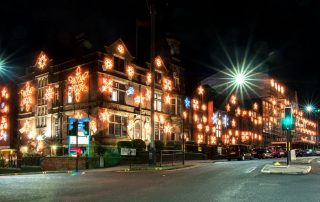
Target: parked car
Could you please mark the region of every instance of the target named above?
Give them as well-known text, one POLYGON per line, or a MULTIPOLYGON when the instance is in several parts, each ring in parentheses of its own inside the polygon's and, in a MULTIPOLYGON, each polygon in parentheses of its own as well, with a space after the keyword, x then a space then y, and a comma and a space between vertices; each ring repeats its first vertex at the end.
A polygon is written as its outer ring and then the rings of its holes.
POLYGON ((244 160, 247 159, 252 159, 252 157, 251 150, 249 146, 245 145, 237 144, 239 145, 231 145, 226 148, 226 157, 228 160, 229 161, 232 159, 244 160))
POLYGON ((252 156, 255 158, 261 159, 264 158, 273 158, 273 155, 270 149, 266 148, 256 148, 252 150, 252 156))
POLYGON ((286 155, 286 151, 280 146, 271 146, 267 148, 270 149, 272 153, 272 155, 274 158, 278 158, 285 157, 286 155))
POLYGON ((315 152, 316 156, 320 156, 320 149, 316 149, 315 152))
POLYGON ((316 155, 314 150, 312 149, 306 149, 304 150, 305 156, 315 156, 316 155))

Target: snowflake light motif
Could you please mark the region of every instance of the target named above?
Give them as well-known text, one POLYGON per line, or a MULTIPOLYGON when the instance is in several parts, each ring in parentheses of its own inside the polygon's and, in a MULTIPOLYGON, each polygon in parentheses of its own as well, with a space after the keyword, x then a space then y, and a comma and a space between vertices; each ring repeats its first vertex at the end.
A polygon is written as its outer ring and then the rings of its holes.
POLYGON ((74 76, 70 76, 68 77, 68 81, 69 81, 72 87, 73 93, 74 91, 76 101, 78 102, 80 100, 80 96, 82 92, 87 91, 87 87, 85 83, 86 80, 88 76, 89 72, 81 73, 81 69, 79 65, 74 76))
POLYGON ((194 110, 198 110, 199 108, 199 101, 197 99, 193 99, 192 102, 193 108, 194 110))
POLYGON ((172 89, 172 81, 170 79, 166 78, 164 78, 163 87, 163 89, 167 91, 171 91, 172 89))
POLYGON ((189 98, 187 96, 184 101, 185 107, 185 108, 189 109, 191 105, 191 102, 189 98))
POLYGON ((134 91, 134 87, 131 86, 127 89, 126 94, 129 95, 133 95, 135 90, 134 91))
POLYGON ((121 54, 125 53, 124 52, 124 46, 121 44, 120 43, 117 47, 117 51, 121 54))
POLYGON ((146 90, 146 100, 149 101, 151 100, 151 90, 147 89, 146 90))
POLYGON ((172 127, 170 124, 171 123, 167 123, 164 127, 164 132, 168 134, 171 133, 172 127))
POLYGON ((30 124, 28 120, 27 119, 24 123, 22 128, 20 129, 19 130, 20 133, 29 133, 31 130, 30 124))
POLYGON ((111 70, 113 67, 113 60, 111 58, 107 57, 104 59, 104 66, 107 70, 111 70))
POLYGON ((146 77, 146 85, 150 85, 152 81, 152 76, 150 72, 147 72, 146 77))
POLYGON ((103 110, 105 111, 100 112, 99 117, 99 119, 103 122, 109 122, 110 115, 108 111, 107 110, 103 110))
POLYGON ((159 56, 155 58, 155 64, 157 68, 158 66, 158 68, 162 66, 162 61, 160 57, 161 56, 159 56))
POLYGON ((32 100, 33 87, 30 87, 29 82, 27 82, 25 86, 25 89, 20 91, 21 93, 22 99, 20 105, 23 111, 24 107, 27 112, 30 110, 31 105, 33 101, 32 100))
POLYGON ((46 54, 42 52, 41 52, 37 60, 37 65, 39 69, 43 70, 47 65, 49 60, 46 54))
POLYGON ((112 93, 113 89, 113 80, 110 78, 103 78, 102 82, 101 91, 102 92, 112 93))
POLYGON ((131 80, 133 78, 135 71, 134 72, 134 67, 130 65, 127 66, 127 70, 128 78, 131 80))
POLYGON ((53 99, 54 93, 54 92, 53 88, 49 86, 46 90, 45 94, 44 99, 48 101, 53 99))

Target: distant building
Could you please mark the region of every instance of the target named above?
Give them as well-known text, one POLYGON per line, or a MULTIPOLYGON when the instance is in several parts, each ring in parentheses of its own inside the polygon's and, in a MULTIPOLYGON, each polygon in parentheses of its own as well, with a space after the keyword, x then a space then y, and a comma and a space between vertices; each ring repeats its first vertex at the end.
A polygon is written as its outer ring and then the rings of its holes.
MULTIPOLYGON (((300 110, 296 93, 293 92, 288 89, 282 84, 269 77, 267 74, 259 74, 255 75, 255 86, 254 91, 245 96, 243 100, 239 100, 240 96, 235 94, 231 96, 229 94, 234 92, 226 92, 227 86, 222 84, 225 83, 222 73, 217 73, 203 80, 201 84, 207 85, 216 92, 214 100, 219 100, 221 103, 215 103, 216 106, 220 106, 221 110, 228 111, 232 114, 238 115, 239 122, 242 123, 235 129, 239 131, 239 137, 241 137, 241 143, 245 143, 244 139, 252 140, 251 143, 261 139, 262 141, 257 141, 258 144, 266 146, 272 144, 286 145, 286 134, 282 129, 281 121, 284 115, 284 108, 287 106, 292 106, 293 111, 293 115, 295 119, 295 128, 292 132, 292 141, 294 146, 301 147, 305 147, 308 145, 312 147, 316 146, 317 127, 318 129, 317 123, 313 120, 306 118, 302 110, 300 110), (246 127, 247 128, 249 127, 251 122, 255 126, 256 119, 258 128, 246 129, 245 131, 239 130, 244 127, 243 122, 246 117, 251 117, 246 127), (232 96, 236 98, 238 107, 232 109, 232 104, 229 99, 233 100, 232 96), (251 110, 241 109, 240 108, 248 105, 251 110)), ((238 143, 236 134, 229 133, 228 139, 235 138, 235 141, 230 141, 226 144, 231 144, 238 143)), ((230 132, 226 132, 226 135, 230 132)))
MULTIPOLYGON (((90 155, 93 151, 92 143, 105 145, 114 144, 122 140, 141 139, 149 143, 151 134, 150 125, 150 117, 151 95, 150 84, 154 80, 150 77, 149 62, 144 67, 134 64, 134 58, 121 39, 106 47, 106 52, 97 52, 72 60, 57 64, 42 51, 39 55, 35 65, 31 67, 29 73, 21 77, 20 90, 20 109, 18 115, 18 126, 21 137, 21 145, 20 149, 22 153, 40 153, 46 155, 54 155, 71 154, 75 152, 76 136, 68 136, 68 131, 72 128, 72 124, 77 118, 80 123, 78 127, 78 144, 82 153, 90 155), (84 132, 83 123, 89 121, 90 130, 88 135, 84 132)), ((159 55, 154 62, 156 69, 155 81, 156 85, 154 107, 155 105, 155 140, 169 141, 181 139, 181 118, 182 92, 184 92, 183 75, 183 68, 170 58, 163 58, 159 55)))

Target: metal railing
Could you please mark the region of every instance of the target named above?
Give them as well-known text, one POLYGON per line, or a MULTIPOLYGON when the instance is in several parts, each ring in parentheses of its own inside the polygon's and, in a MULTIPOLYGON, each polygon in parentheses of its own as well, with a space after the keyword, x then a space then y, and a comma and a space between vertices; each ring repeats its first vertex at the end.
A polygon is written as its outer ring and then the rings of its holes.
POLYGON ((183 163, 183 151, 181 150, 161 150, 160 153, 160 167, 165 163, 163 162, 170 163, 172 164, 172 167, 176 161, 181 161, 182 165, 183 163))

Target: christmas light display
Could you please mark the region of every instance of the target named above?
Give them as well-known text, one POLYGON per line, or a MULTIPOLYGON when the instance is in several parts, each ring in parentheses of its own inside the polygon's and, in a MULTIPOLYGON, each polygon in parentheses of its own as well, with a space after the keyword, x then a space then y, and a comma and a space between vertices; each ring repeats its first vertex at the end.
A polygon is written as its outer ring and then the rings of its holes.
POLYGON ((46 90, 44 97, 44 99, 48 101, 52 100, 54 95, 54 91, 52 87, 49 86, 46 90))
POLYGON ((89 125, 89 129, 90 127, 91 136, 94 132, 95 134, 97 130, 97 125, 95 120, 90 120, 89 125))
POLYGON ((199 101, 197 99, 193 99, 192 101, 192 105, 194 110, 198 110, 199 108, 199 101))
POLYGON ((172 127, 170 124, 171 123, 167 123, 164 127, 164 132, 168 134, 171 133, 172 127))
POLYGON ((134 67, 130 65, 128 65, 127 68, 127 74, 130 81, 133 77, 135 73, 134 67))
POLYGON ((124 54, 124 52, 125 50, 123 45, 122 44, 118 44, 117 49, 117 50, 120 54, 124 54))
POLYGON ((199 95, 203 95, 204 93, 204 88, 201 86, 199 86, 198 89, 198 93, 199 95))
POLYGON ((152 76, 150 72, 147 72, 146 77, 146 85, 150 85, 152 81, 152 76))
POLYGON ((165 102, 166 104, 170 104, 171 103, 171 99, 170 94, 167 94, 165 97, 165 102))
POLYGON ((160 56, 159 56, 155 58, 155 66, 159 68, 160 67, 162 66, 162 58, 161 60, 160 56))
POLYGON ((49 59, 45 53, 41 52, 38 58, 36 63, 38 68, 42 70, 46 67, 49 61, 49 59))
POLYGON ((106 70, 111 70, 112 69, 114 64, 113 65, 113 61, 112 58, 106 57, 104 60, 104 66, 106 70))
POLYGON ((106 92, 110 94, 112 93, 113 89, 113 80, 110 78, 103 78, 102 81, 102 85, 100 89, 101 92, 106 92))
POLYGON ((100 121, 105 122, 109 122, 110 115, 108 111, 106 109, 104 110, 99 113, 99 117, 100 121))
POLYGON ((163 89, 166 91, 171 91, 172 89, 172 81, 170 79, 166 78, 164 78, 163 81, 163 89))
POLYGON ((86 80, 88 77, 89 73, 88 71, 83 73, 81 73, 81 69, 79 65, 77 68, 74 76, 70 76, 69 75, 68 80, 72 88, 73 92, 74 93, 76 102, 79 102, 80 100, 81 93, 87 91, 86 80))
POLYGON ((25 109, 28 113, 30 109, 33 102, 32 93, 33 95, 33 90, 34 88, 30 86, 29 82, 27 82, 23 90, 20 91, 21 95, 21 99, 20 106, 23 111, 25 109))
POLYGON ((151 90, 147 89, 146 90, 146 96, 145 96, 147 101, 150 101, 151 99, 151 90))
POLYGON ((9 98, 9 94, 7 89, 4 87, 1 92, 1 97, 7 99, 9 98))

